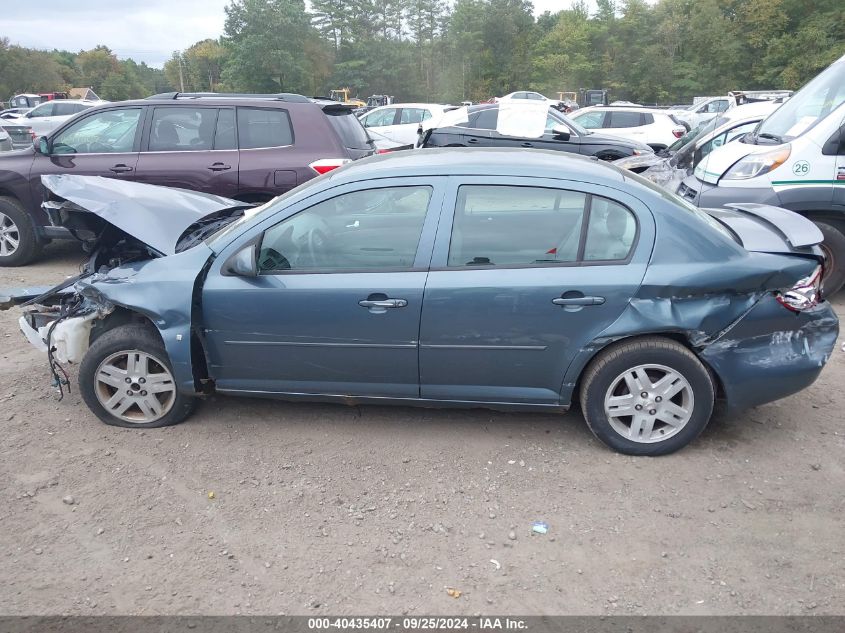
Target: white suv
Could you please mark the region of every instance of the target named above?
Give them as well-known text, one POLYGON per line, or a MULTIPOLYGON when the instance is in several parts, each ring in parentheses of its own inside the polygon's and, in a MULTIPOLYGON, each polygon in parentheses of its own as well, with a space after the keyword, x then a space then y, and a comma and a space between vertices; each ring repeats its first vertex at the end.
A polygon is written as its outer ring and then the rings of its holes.
POLYGON ((570 115, 577 123, 588 129, 605 129, 608 134, 642 142, 657 150, 665 149, 686 133, 688 127, 672 114, 660 109, 628 106, 593 106, 578 110, 570 115))

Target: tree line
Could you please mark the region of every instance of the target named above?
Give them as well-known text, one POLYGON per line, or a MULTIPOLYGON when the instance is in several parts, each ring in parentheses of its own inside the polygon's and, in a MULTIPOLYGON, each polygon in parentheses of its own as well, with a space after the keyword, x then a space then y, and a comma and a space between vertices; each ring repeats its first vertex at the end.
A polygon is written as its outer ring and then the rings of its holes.
POLYGON ((535 17, 529 0, 311 0, 309 10, 303 0, 232 0, 226 8, 224 33, 177 52, 159 69, 119 59, 104 45, 80 53, 28 50, 0 38, 0 99, 19 91, 48 91, 70 86, 91 86, 103 98, 114 100, 138 97, 169 90, 202 91, 293 92, 316 96, 334 88, 350 87, 353 95, 390 94, 402 101, 476 101, 524 88, 554 96, 556 92, 605 87, 614 98, 646 103, 689 102, 693 96, 722 94, 732 89, 796 89, 845 52, 845 4, 840 0, 612 0, 598 0, 593 11, 585 0, 573 0, 569 8, 535 17))

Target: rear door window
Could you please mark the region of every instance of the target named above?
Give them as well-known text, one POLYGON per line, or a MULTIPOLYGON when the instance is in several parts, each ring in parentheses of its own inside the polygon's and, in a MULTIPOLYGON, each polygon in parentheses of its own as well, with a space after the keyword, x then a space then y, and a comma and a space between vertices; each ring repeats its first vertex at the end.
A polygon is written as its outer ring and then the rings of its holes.
POLYGON ((149 146, 149 151, 203 151, 213 149, 217 114, 217 108, 171 107, 159 107, 154 110, 150 133, 149 146))
POLYGON ((625 128, 638 127, 642 125, 642 116, 639 112, 617 111, 609 113, 610 121, 606 127, 613 128, 625 128))
POLYGON ((293 132, 289 115, 286 110, 278 108, 271 109, 263 108, 239 107, 237 111, 237 121, 239 145, 240 149, 252 149, 288 146, 293 144, 293 132))
POLYGON ((484 129, 493 130, 497 128, 498 108, 490 108, 480 112, 475 119, 474 123, 471 127, 478 129, 484 129))
POLYGON ((215 133, 214 146, 214 150, 228 150, 237 149, 236 133, 235 128, 235 111, 232 109, 221 109, 218 114, 215 133))
POLYGON ((431 118, 431 114, 426 110, 422 108, 402 108, 400 111, 400 124, 407 124, 420 123, 425 120, 431 118))
POLYGON ((505 267, 627 260, 632 251, 637 233, 637 222, 632 212, 617 202, 582 192, 541 187, 468 185, 459 188, 448 257, 448 267, 490 266, 505 267))

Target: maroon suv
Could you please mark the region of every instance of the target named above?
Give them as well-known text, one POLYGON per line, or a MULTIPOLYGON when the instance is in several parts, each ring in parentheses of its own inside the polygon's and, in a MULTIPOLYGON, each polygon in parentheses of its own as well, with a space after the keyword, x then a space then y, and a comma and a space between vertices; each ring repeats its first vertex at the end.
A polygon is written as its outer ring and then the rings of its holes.
POLYGON ((273 95, 168 93, 143 99, 94 107, 72 118, 49 135, 35 140, 34 147, 0 154, 0 266, 24 265, 36 257, 47 240, 71 237, 65 229, 51 226, 41 206, 43 195, 40 177, 45 174, 97 175, 201 191, 250 202, 263 202, 348 161, 373 154, 374 145, 350 108, 329 100, 314 100, 295 94, 273 95))

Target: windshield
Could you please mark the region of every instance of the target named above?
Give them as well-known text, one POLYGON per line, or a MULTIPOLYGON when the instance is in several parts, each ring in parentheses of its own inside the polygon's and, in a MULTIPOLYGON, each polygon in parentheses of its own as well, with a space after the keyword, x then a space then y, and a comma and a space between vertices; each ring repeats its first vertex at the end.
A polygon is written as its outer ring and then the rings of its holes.
POLYGON ((762 122, 756 135, 782 142, 787 142, 803 134, 845 101, 845 56, 817 76, 788 100, 770 116, 762 122))

